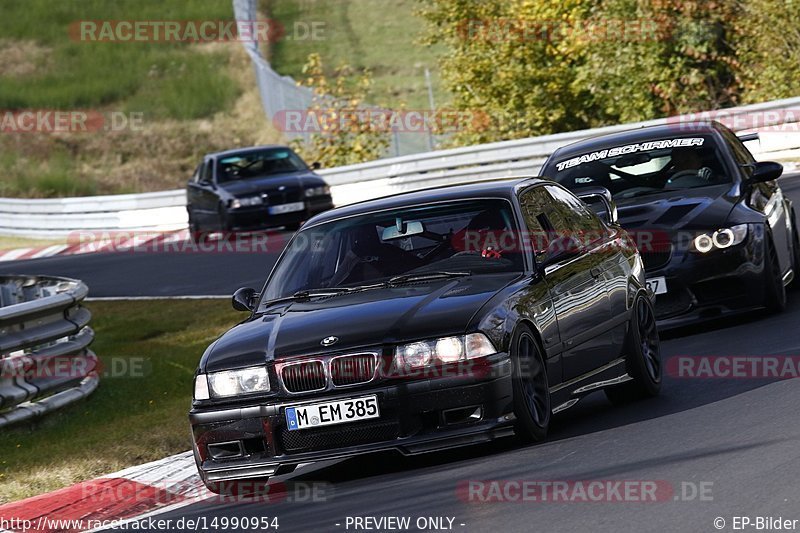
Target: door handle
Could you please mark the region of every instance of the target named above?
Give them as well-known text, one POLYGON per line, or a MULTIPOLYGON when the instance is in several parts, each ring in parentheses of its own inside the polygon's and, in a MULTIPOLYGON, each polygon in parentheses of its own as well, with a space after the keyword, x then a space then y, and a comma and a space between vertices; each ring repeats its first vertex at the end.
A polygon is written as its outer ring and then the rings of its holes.
POLYGON ((594 278, 598 278, 602 276, 602 271, 600 268, 596 267, 592 267, 589 272, 590 272, 590 275, 594 278))

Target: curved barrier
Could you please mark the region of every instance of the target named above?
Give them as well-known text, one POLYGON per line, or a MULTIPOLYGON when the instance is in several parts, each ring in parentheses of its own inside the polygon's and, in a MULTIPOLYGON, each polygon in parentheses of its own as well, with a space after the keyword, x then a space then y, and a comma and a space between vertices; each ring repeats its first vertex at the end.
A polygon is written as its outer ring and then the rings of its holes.
POLYGON ((92 314, 80 304, 89 292, 87 286, 81 281, 64 278, 29 276, 1 276, 0 281, 0 427, 41 415, 82 398, 94 391, 98 384, 97 356, 88 348, 95 336, 88 324, 92 314))
MULTIPOLYGON (((319 172, 331 186, 334 204, 341 205, 400 192, 447 184, 505 177, 536 174, 547 157, 557 148, 589 137, 652 125, 675 124, 677 129, 690 120, 720 119, 737 131, 760 131, 761 138, 749 145, 756 158, 796 159, 800 148, 800 97, 728 109, 640 122, 446 150, 434 151, 321 170, 319 172)), ((187 223, 185 191, 181 189, 151 193, 40 200, 0 198, 0 235, 14 235, 40 237, 62 237, 78 231, 137 231, 156 232, 183 229, 187 223)))

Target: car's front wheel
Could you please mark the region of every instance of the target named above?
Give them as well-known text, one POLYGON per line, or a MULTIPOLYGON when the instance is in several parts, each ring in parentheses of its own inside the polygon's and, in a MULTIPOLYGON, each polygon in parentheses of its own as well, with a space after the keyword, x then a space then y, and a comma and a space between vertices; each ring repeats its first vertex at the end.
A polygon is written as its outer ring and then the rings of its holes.
POLYGON ((632 379, 624 383, 606 389, 605 394, 610 401, 615 404, 624 404, 635 400, 658 395, 660 391, 662 378, 662 363, 660 353, 660 343, 653 304, 649 298, 643 294, 639 294, 634 302, 628 330, 628 337, 626 343, 626 372, 632 379))
POLYGON ((516 418, 515 433, 524 442, 534 442, 543 440, 547 436, 551 415, 551 410, 549 389, 545 363, 542 351, 536 338, 531 330, 526 326, 519 326, 512 337, 511 346, 511 356, 513 367, 512 388, 513 386, 514 412, 516 418))

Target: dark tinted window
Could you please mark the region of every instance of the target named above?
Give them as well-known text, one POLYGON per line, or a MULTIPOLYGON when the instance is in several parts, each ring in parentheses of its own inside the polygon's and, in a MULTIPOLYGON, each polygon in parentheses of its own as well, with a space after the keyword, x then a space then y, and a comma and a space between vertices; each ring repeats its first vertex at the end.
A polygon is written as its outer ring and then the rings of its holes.
POLYGON ((569 192, 559 187, 547 185, 533 188, 523 193, 520 198, 520 202, 524 218, 530 232, 529 237, 538 260, 543 256, 550 241, 556 237, 573 236, 579 239, 583 244, 590 244, 602 239, 607 233, 606 227, 596 214, 589 209, 582 201, 569 192))
POLYGON ((733 132, 726 128, 720 128, 720 130, 733 155, 734 159, 744 173, 748 176, 752 173, 753 169, 751 165, 755 163, 755 159, 750 152, 738 137, 733 132))
POLYGON ((359 286, 384 281, 391 276, 441 271, 469 272, 473 274, 516 272, 524 270, 523 256, 516 244, 518 233, 510 202, 500 199, 460 201, 424 206, 411 206, 337 220, 306 228, 297 234, 282 257, 269 281, 264 298, 269 300, 309 289, 359 286))
POLYGON ((694 135, 696 136, 645 140, 621 146, 611 146, 569 156, 556 157, 549 162, 544 172, 549 177, 573 191, 587 187, 600 186, 609 190, 616 199, 623 199, 669 191, 729 183, 731 179, 727 173, 714 138, 708 135, 694 135))
POLYGON ((308 168, 301 158, 291 150, 287 148, 274 148, 261 150, 244 152, 239 154, 228 155, 219 159, 218 164, 218 183, 294 172, 304 170, 308 168))

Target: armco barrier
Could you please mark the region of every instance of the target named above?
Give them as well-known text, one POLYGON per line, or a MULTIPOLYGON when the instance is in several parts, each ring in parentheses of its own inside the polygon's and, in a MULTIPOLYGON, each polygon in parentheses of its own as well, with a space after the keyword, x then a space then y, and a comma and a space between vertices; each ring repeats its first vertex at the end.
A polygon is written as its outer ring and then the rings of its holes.
MULTIPOLYGON (((535 175, 547 157, 558 147, 590 137, 651 125, 673 123, 677 125, 691 117, 683 116, 543 136, 411 155, 328 169, 318 171, 330 183, 335 205, 341 205, 400 192, 446 184, 520 175, 535 175)), ((0 198, 0 235, 14 235, 40 237, 62 237, 79 230, 168 231, 186 227, 185 193, 182 189, 152 193, 76 198, 37 200, 0 198)), ((800 143, 800 98, 792 98, 717 111, 736 131, 761 131, 761 139, 748 144, 756 157, 777 159, 796 158, 800 143), (770 126, 788 124, 792 126, 781 131, 772 131, 770 126)))
POLYGON ((97 358, 89 348, 95 334, 88 325, 91 315, 81 304, 88 292, 87 286, 81 281, 63 278, 30 276, 1 276, 0 281, 0 427, 41 415, 89 395, 98 386, 97 358))

